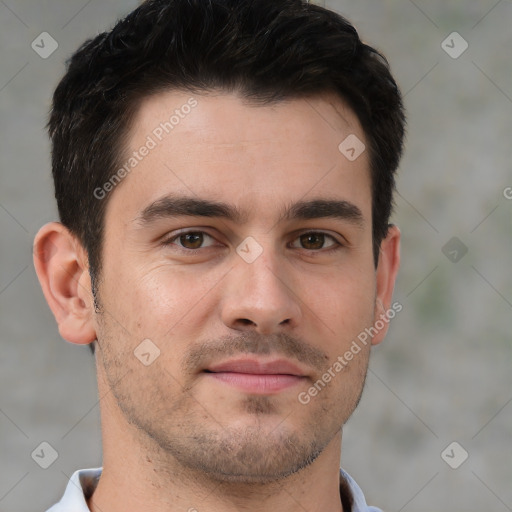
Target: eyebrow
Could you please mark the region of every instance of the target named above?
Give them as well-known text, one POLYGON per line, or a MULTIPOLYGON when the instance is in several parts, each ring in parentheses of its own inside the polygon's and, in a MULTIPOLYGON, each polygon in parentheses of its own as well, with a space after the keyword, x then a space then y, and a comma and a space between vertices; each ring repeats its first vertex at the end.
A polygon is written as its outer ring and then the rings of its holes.
MULTIPOLYGON (((218 201, 172 194, 159 198, 146 207, 142 211, 133 221, 143 228, 159 220, 187 216, 225 219, 237 224, 247 223, 249 216, 249 212, 240 210, 237 206, 218 201)), ((282 210, 278 223, 284 221, 329 218, 343 220, 362 228, 364 222, 364 217, 359 207, 349 201, 336 199, 315 199, 306 201, 302 200, 289 205, 282 210)))

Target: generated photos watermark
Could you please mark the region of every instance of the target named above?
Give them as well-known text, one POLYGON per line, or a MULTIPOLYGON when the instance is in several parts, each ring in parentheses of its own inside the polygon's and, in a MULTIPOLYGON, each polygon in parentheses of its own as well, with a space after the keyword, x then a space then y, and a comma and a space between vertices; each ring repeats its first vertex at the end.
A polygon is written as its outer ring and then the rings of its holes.
POLYGON ((402 304, 396 300, 392 305, 385 313, 381 314, 378 320, 370 327, 365 329, 358 334, 357 339, 354 339, 349 349, 345 351, 343 355, 339 355, 336 360, 324 373, 309 389, 298 394, 297 399, 302 405, 306 405, 325 388, 328 383, 347 366, 362 349, 362 346, 366 346, 373 337, 385 328, 385 327, 403 308, 402 304))
POLYGON ((93 193, 96 199, 101 200, 105 198, 123 178, 131 172, 165 137, 168 134, 187 116, 198 103, 196 99, 192 97, 178 109, 175 109, 174 112, 167 121, 162 122, 152 130, 151 134, 148 135, 143 145, 138 148, 110 178, 110 179, 101 186, 96 188, 93 193))

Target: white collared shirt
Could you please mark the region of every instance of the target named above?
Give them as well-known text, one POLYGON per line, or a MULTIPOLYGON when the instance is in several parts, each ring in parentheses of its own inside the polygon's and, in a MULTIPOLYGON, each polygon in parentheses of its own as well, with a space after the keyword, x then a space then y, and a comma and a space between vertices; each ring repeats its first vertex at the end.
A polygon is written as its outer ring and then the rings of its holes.
MULTIPOLYGON (((90 512, 85 500, 92 495, 97 485, 102 471, 102 467, 74 471, 68 483, 63 496, 59 502, 46 511, 48 512, 90 512)), ((367 505, 363 494, 360 488, 354 480, 342 469, 340 469, 340 477, 345 480, 352 495, 353 504, 351 511, 344 512, 382 512, 379 508, 373 507, 367 505)))

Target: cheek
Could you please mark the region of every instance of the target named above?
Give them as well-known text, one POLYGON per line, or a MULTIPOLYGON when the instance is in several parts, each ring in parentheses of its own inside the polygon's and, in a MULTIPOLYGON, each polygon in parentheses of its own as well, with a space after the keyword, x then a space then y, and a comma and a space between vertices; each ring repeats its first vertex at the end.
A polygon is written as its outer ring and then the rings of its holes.
POLYGON ((317 292, 314 300, 315 308, 328 322, 333 324, 331 328, 342 329, 341 333, 352 326, 362 325, 373 318, 375 287, 375 280, 372 272, 360 272, 354 268, 344 268, 338 272, 334 271, 323 283, 321 292, 317 292))
POLYGON ((179 340, 191 336, 204 324, 211 298, 216 295, 214 290, 220 279, 215 272, 200 274, 176 265, 164 264, 130 273, 124 271, 115 273, 110 282, 110 296, 120 321, 133 336, 158 340, 165 345, 170 338, 181 332, 179 340))
MULTIPOLYGON (((332 361, 349 350, 351 345, 365 329, 371 326, 373 321, 374 305, 375 282, 371 273, 363 273, 354 272, 342 275, 337 279, 332 278, 324 284, 324 292, 318 295, 318 299, 311 308, 321 322, 314 321, 325 335, 325 341, 329 340, 324 347, 332 361)), ((359 356, 367 351, 369 347, 362 345, 359 356)))

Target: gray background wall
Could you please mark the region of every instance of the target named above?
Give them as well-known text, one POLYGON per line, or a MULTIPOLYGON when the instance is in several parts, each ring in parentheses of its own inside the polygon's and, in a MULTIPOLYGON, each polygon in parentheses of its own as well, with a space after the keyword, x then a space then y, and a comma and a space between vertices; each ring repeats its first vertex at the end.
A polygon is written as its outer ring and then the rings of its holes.
MULTIPOLYGON (((393 321, 386 341, 374 350, 363 401, 345 429, 342 464, 361 485, 369 501, 388 511, 421 512, 460 510, 512 511, 512 363, 511 321, 512 305, 511 238, 512 176, 512 1, 508 0, 386 0, 332 1, 324 3, 352 20, 365 40, 384 51, 404 92, 409 118, 407 149, 398 178, 397 210, 394 219, 403 232, 402 267, 394 296, 404 307, 393 321), (454 31, 468 43, 468 48, 456 59, 464 44, 454 31)), ((101 465, 99 412, 93 360, 87 348, 74 346, 61 339, 32 267, 32 238, 43 223, 57 219, 50 174, 48 141, 44 130, 51 93, 64 70, 64 61, 83 40, 111 26, 116 18, 135 8, 136 0, 0 0, 0 107, 2 127, 0 145, 0 308, 1 312, 0 399, 0 512, 44 510, 59 499, 73 470, 101 465), (57 450, 59 457, 46 471, 36 464, 30 454, 45 440, 57 450), (47 32, 59 43, 55 52, 44 60, 30 46, 40 33, 47 32)))

